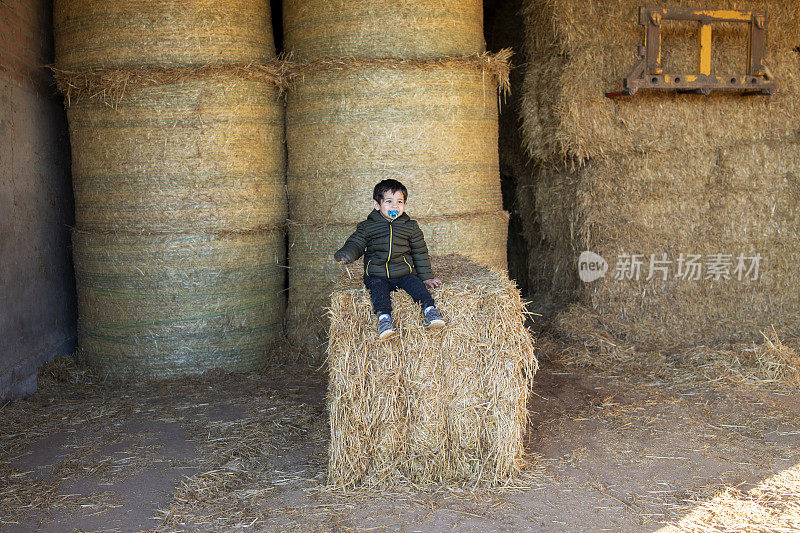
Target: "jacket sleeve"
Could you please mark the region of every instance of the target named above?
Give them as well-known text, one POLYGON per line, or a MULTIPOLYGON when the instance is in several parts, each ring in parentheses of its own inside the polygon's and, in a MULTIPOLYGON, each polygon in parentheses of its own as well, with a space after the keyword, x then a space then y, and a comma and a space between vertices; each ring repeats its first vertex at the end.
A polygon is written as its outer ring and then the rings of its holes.
POLYGON ((433 274, 427 246, 422 230, 415 224, 414 231, 409 242, 411 250, 411 254, 418 277, 424 281, 433 278, 433 274))
POLYGON ((357 260, 364 254, 366 246, 366 237, 363 224, 359 223, 354 233, 347 239, 345 243, 334 255, 335 260, 345 259, 346 263, 351 263, 357 260))

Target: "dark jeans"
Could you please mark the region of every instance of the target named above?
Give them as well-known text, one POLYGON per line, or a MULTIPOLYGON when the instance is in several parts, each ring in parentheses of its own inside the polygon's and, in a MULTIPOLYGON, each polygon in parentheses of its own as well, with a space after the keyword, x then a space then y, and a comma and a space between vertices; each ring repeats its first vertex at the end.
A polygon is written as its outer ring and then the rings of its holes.
POLYGON ((411 274, 406 275, 398 278, 386 278, 370 276, 365 276, 364 282, 370 293, 374 311, 379 316, 382 314, 391 314, 392 309, 391 304, 390 293, 398 289, 402 289, 410 295, 414 301, 422 306, 422 310, 435 305, 434 301, 427 288, 421 280, 415 275, 411 274))

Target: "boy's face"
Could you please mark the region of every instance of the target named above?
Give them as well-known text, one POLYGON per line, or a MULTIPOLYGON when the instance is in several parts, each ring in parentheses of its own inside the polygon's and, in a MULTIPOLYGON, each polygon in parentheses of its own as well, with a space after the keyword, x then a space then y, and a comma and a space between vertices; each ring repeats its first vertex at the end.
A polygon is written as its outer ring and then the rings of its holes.
POLYGON ((373 200, 373 205, 374 209, 379 211, 387 220, 393 220, 399 217, 404 211, 406 202, 405 201, 402 191, 398 190, 393 193, 390 190, 384 193, 382 201, 379 203, 373 200))

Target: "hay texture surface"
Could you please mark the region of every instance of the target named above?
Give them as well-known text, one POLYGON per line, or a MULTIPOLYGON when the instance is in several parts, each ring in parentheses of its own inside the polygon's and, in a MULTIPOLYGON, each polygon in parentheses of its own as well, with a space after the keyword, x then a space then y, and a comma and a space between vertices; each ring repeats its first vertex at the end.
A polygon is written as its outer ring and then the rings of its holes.
MULTIPOLYGON (((211 71, 208 77, 143 87, 125 92, 120 98, 109 102, 110 94, 92 93, 85 77, 75 76, 75 82, 87 82, 79 88, 68 109, 77 225, 87 230, 147 232, 209 231, 234 231, 275 226, 284 223, 287 211, 284 176, 285 164, 283 137, 284 112, 277 88, 272 84, 225 76, 217 78, 211 71)), ((62 84, 69 88, 70 74, 63 74, 62 84)))
POLYGON ((372 187, 381 179, 395 178, 409 187, 409 214, 419 222, 431 251, 438 254, 461 253, 493 267, 505 269, 508 216, 502 209, 497 143, 498 127, 498 93, 507 90, 510 49, 493 54, 429 59, 387 58, 328 58, 287 62, 287 144, 289 156, 287 182, 291 219, 289 240, 290 284, 289 337, 316 358, 323 354, 327 322, 323 315, 333 283, 340 273, 331 256, 372 210, 372 187))
MULTIPOLYGON (((605 157, 611 154, 635 151, 707 150, 742 142, 794 138, 797 132, 797 117, 800 112, 800 56, 794 49, 800 41, 800 1, 775 2, 764 0, 695 2, 676 0, 669 5, 709 9, 764 10, 768 13, 766 66, 779 85, 776 95, 751 97, 715 92, 706 98, 663 91, 642 91, 633 97, 612 100, 605 97, 604 92, 622 89, 622 80, 637 64, 636 47, 642 44, 642 27, 637 24, 640 1, 564 0, 527 0, 525 4, 527 67, 522 108, 525 135, 531 155, 539 159, 605 157)), ((663 61, 665 72, 683 74, 696 72, 697 23, 665 21, 663 32, 663 61)), ((742 24, 714 24, 713 28, 712 74, 744 74, 747 46, 747 26, 742 24)))
POLYGON ((483 4, 481 0, 369 0, 361 3, 344 0, 286 0, 283 4, 284 38, 287 51, 299 58, 312 58, 324 56, 385 57, 393 56, 407 58, 478 54, 485 50, 483 31, 483 4))
POLYGON ((237 371, 251 370, 263 365, 269 346, 280 338, 285 307, 284 284, 285 275, 283 231, 267 231, 233 234, 167 234, 161 235, 111 234, 73 230, 73 244, 79 307, 79 343, 87 360, 105 373, 114 376, 143 375, 153 377, 197 373, 216 368, 237 371))
MULTIPOLYGON (((356 223, 318 226, 314 225, 291 224, 289 228, 289 307, 287 313, 288 334, 295 344, 304 346, 312 357, 322 356, 328 327, 326 312, 331 291, 342 273, 342 267, 333 261, 333 253, 340 248, 355 229, 356 223)), ((424 234, 430 252, 439 255, 457 253, 495 269, 506 269, 507 212, 479 213, 470 216, 417 218, 411 210, 408 214, 417 220, 424 234)), ((363 273, 363 261, 359 260, 347 268, 358 277, 363 273)), ((369 212, 361 210, 365 219, 369 212)))
POLYGON ((231 0, 223 3, 210 0, 109 0, 105 1, 85 0, 55 0, 53 22, 55 38, 56 65, 61 69, 84 69, 98 67, 134 67, 156 65, 193 65, 214 62, 248 62, 265 61, 275 57, 275 53, 269 0, 231 0))
POLYGON ((360 277, 343 278, 331 297, 331 326, 329 350, 330 380, 328 397, 331 426, 329 482, 340 487, 361 484, 383 485, 406 481, 423 484, 434 482, 504 483, 521 469, 524 451, 523 437, 527 419, 526 403, 530 384, 537 367, 531 336, 524 326, 525 309, 515 284, 502 272, 495 272, 459 256, 435 257, 434 268, 445 284, 433 294, 448 326, 435 333, 424 329, 419 308, 405 293, 393 295, 394 319, 400 333, 391 341, 379 342, 369 296, 360 277))
POLYGON ((725 487, 707 501, 703 502, 678 522, 660 529, 655 533, 703 533, 740 531, 757 533, 790 532, 800 530, 800 465, 796 464, 768 478, 747 491, 731 486, 725 487))
POLYGON ((291 218, 298 223, 350 223, 371 205, 372 189, 380 179, 396 178, 408 186, 418 216, 467 214, 477 210, 487 212, 502 209, 497 141, 498 135, 497 87, 506 88, 509 51, 501 54, 476 58, 449 58, 433 61, 331 61, 296 65, 292 70, 293 81, 287 95, 287 141, 289 164, 287 175, 291 218), (311 190, 326 191, 322 194, 308 194, 311 190))
MULTIPOLYGON (((766 64, 778 83, 778 94, 768 97, 715 92, 708 96, 642 91, 629 98, 607 99, 602 92, 621 87, 621 79, 635 63, 634 51, 641 40, 642 28, 636 24, 638 3, 630 1, 610 2, 559 0, 525 2, 527 66, 522 107, 525 139, 534 160, 533 171, 517 185, 517 204, 523 215, 525 237, 530 246, 528 285, 562 303, 577 300, 600 315, 611 336, 640 348, 659 349, 756 341, 773 325, 781 336, 797 336, 800 301, 797 292, 800 247, 798 237, 798 115, 800 100, 798 89, 798 2, 708 2, 702 7, 764 10, 769 15, 766 64), (588 284, 578 281, 578 254, 587 250, 603 256, 609 268, 604 277, 588 284), (760 256, 756 277, 741 273, 739 259, 760 256), (693 273, 687 272, 687 259, 695 263, 693 273)), ((664 24, 664 67, 667 72, 684 73, 696 70, 697 25, 670 21, 664 24)), ((741 72, 746 61, 746 25, 714 25, 712 73, 741 72)), ((679 0, 675 6, 698 7, 679 0)))
POLYGON ((800 299, 795 288, 800 281, 796 264, 800 261, 800 195, 800 145, 772 142, 727 148, 677 159, 655 154, 601 160, 573 169, 553 164, 542 169, 537 182, 517 192, 536 202, 537 217, 526 220, 526 230, 537 245, 531 251, 531 282, 561 299, 577 297, 604 317, 608 328, 628 341, 649 348, 761 340, 760 332, 775 326, 781 335, 797 336, 800 299), (602 256, 610 266, 604 278, 587 284, 578 280, 578 255, 588 249, 602 256), (699 255, 699 279, 678 276, 680 256, 699 255), (739 254, 749 257, 760 255, 757 279, 736 272, 739 254), (628 267, 624 278, 615 268, 636 254, 642 263, 637 275, 628 267), (651 254, 668 272, 654 270, 650 280, 651 254), (716 275, 713 268, 715 254, 723 254, 716 263, 725 267, 716 275))

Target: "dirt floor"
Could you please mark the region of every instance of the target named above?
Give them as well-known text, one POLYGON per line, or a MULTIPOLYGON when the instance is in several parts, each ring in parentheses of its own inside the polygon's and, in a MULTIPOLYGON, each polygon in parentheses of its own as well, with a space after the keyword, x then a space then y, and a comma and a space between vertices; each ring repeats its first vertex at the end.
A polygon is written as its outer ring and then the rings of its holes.
POLYGON ((0 531, 45 531, 228 530, 233 529, 319 531, 659 531, 739 531, 798 530, 800 522, 800 390, 773 385, 680 379, 657 375, 569 368, 544 361, 531 396, 528 441, 531 461, 524 479, 509 487, 491 490, 467 487, 400 487, 387 493, 364 489, 346 494, 324 488, 327 434, 323 376, 306 371, 280 372, 242 376, 216 374, 155 384, 105 384, 69 362, 49 365, 40 376, 40 392, 30 399, 0 407, 0 531), (770 476, 783 473, 792 479, 765 499, 758 486, 770 476))

